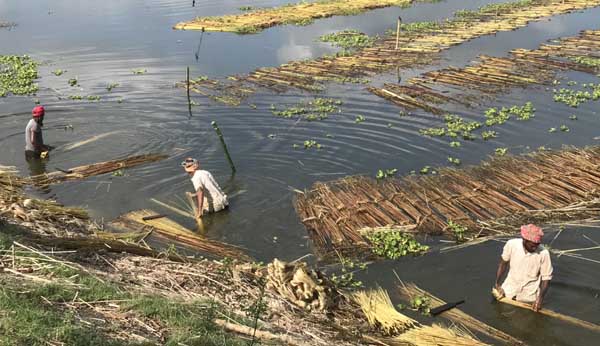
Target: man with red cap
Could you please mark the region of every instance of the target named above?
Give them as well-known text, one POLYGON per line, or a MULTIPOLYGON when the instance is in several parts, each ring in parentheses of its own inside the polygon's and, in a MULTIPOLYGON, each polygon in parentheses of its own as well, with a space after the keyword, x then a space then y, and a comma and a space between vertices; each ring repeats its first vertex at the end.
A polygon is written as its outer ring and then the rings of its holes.
POLYGON ((549 252, 540 245, 544 233, 541 228, 533 224, 529 224, 521 226, 521 239, 511 239, 504 246, 496 276, 495 288, 499 296, 497 298, 499 299, 505 296, 522 302, 531 303, 534 311, 539 311, 542 306, 544 297, 547 291, 549 283, 552 278, 553 269, 549 252), (501 286, 500 281, 507 269, 509 268, 507 277, 501 286))
POLYGON ((43 122, 45 111, 44 106, 35 106, 32 111, 32 118, 27 125, 25 132, 25 154, 27 160, 35 159, 39 159, 43 153, 48 151, 49 147, 44 144, 42 132, 43 122))

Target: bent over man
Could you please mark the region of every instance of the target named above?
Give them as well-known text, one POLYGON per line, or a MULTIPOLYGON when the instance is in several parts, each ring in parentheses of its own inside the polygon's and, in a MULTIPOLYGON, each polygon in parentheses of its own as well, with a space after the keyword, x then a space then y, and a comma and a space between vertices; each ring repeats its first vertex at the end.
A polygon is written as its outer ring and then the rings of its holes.
POLYGON ((200 218, 204 212, 217 212, 228 207, 228 203, 227 196, 222 191, 210 172, 201 169, 198 160, 191 158, 186 158, 181 164, 190 177, 195 189, 195 195, 197 203, 196 213, 195 217, 200 218))
POLYGON ((501 297, 505 296, 510 299, 514 299, 521 302, 532 303, 532 307, 535 312, 540 310, 553 273, 553 269, 549 251, 540 246, 543 234, 542 229, 535 225, 531 224, 521 226, 521 239, 511 239, 505 244, 497 271, 495 287, 501 297), (500 286, 500 280, 509 267, 507 278, 500 286))

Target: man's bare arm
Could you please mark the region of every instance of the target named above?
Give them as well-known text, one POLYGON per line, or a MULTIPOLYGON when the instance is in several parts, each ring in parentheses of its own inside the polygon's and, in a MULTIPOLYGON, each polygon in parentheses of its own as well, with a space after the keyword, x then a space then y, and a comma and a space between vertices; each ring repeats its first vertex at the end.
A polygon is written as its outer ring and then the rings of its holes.
POLYGON ((544 297, 547 291, 549 286, 550 280, 542 280, 540 284, 540 288, 538 296, 532 307, 535 312, 539 311, 542 307, 544 297))
POLYGON ((197 213, 196 217, 201 217, 203 213, 203 200, 204 202, 203 193, 203 188, 199 188, 196 193, 197 201, 197 213))
POLYGON ((500 282, 506 271, 508 267, 509 263, 510 262, 504 261, 502 258, 499 263, 496 275, 495 288, 497 289, 501 296, 504 296, 504 292, 502 288, 501 287, 500 282))

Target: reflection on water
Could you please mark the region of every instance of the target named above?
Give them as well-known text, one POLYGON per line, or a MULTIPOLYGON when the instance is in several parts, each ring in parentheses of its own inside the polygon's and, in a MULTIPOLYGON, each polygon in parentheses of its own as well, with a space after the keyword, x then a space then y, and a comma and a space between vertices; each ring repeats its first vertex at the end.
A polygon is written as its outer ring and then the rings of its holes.
MULTIPOLYGON (((311 96, 300 92, 279 95, 259 92, 249 100, 256 107, 242 106, 234 108, 217 104, 200 95, 193 95, 193 117, 189 117, 186 93, 173 85, 185 78, 188 65, 192 76, 221 77, 336 51, 326 44, 316 41, 318 36, 342 29, 357 29, 369 34, 381 33, 395 25, 398 14, 406 22, 443 19, 460 8, 473 8, 493 1, 453 1, 416 5, 408 9, 390 8, 376 10, 360 16, 322 19, 307 27, 281 26, 248 36, 171 30, 174 23, 201 15, 216 15, 234 12, 248 1, 202 1, 191 7, 191 1, 157 0, 104 1, 94 2, 38 0, 34 2, 2 1, 0 5, 3 20, 19 23, 12 31, 0 30, 1 54, 27 54, 44 63, 40 66, 40 93, 34 97, 0 98, 0 164, 17 166, 24 172, 71 167, 140 153, 163 152, 172 154, 168 160, 127 170, 124 177, 103 176, 52 186, 52 194, 63 203, 87 206, 95 217, 108 220, 133 209, 156 209, 193 230, 196 226, 190 218, 173 215, 150 200, 179 201, 189 189, 189 181, 178 165, 187 156, 197 157, 231 198, 229 211, 206 217, 207 236, 245 247, 258 261, 274 258, 295 259, 311 251, 306 234, 292 207, 294 191, 307 189, 315 182, 355 174, 375 175, 378 169, 397 168, 400 175, 426 166, 446 165, 448 156, 460 158, 464 164, 477 163, 499 147, 508 147, 511 153, 527 152, 540 146, 557 148, 564 144, 593 145, 598 121, 598 103, 586 103, 576 110, 552 101, 552 91, 541 88, 514 91, 495 100, 482 98, 478 107, 446 109, 470 120, 481 120, 486 107, 533 103, 537 110, 535 119, 528 122, 509 122, 495 129, 499 136, 489 141, 466 142, 459 148, 452 148, 444 138, 423 138, 417 130, 442 124, 440 117, 418 111, 400 115, 401 109, 370 94, 362 85, 332 85, 324 96, 343 100, 342 111, 322 121, 310 122, 278 118, 271 114, 270 104, 286 106, 309 100, 311 96), (28 165, 23 156, 22 134, 35 98, 47 107, 45 141, 55 146, 49 167, 28 165), (209 123, 214 120, 219 122, 238 172, 233 178, 219 140, 209 123), (321 150, 303 150, 304 140, 315 140, 324 146, 321 150), (571 132, 548 134, 548 129, 567 122, 571 132), (107 132, 112 134, 78 146, 72 145, 107 132), (100 96, 100 102, 87 102, 87 95, 100 96), (68 71, 60 77, 50 73, 58 68, 68 71), (76 78, 79 86, 69 86, 68 79, 76 78), (85 97, 81 102, 70 98, 76 94, 85 97), (568 120, 569 114, 577 114, 578 121, 568 120), (355 124, 358 114, 366 120, 355 124), (108 84, 119 84, 108 91, 108 84), (139 68, 148 72, 134 74, 139 68)), ((488 294, 499 254, 497 244, 492 243, 451 254, 426 256, 376 264, 368 270, 364 281, 374 285, 377 281, 393 292, 395 284, 391 269, 448 300, 467 296, 466 311, 534 345, 593 345, 594 336, 544 318, 529 319, 530 314, 490 304, 488 294), (531 322, 533 331, 523 327, 531 322)), ((407 79, 424 71, 449 65, 463 66, 480 54, 503 56, 511 48, 535 48, 547 39, 576 34, 578 30, 599 28, 600 9, 593 9, 531 24, 527 28, 476 39, 445 52, 439 66, 393 72, 372 79, 375 86, 407 79)), ((598 323, 600 305, 596 295, 562 285, 551 286, 549 307, 598 323)), ((595 266, 562 257, 555 265, 558 281, 590 287, 597 294, 600 284, 595 266)), ((598 82, 597 77, 571 72, 564 77, 582 82, 598 82)), ((253 6, 274 6, 288 0, 254 1, 253 6)), ((580 238, 563 248, 584 247, 580 238)))

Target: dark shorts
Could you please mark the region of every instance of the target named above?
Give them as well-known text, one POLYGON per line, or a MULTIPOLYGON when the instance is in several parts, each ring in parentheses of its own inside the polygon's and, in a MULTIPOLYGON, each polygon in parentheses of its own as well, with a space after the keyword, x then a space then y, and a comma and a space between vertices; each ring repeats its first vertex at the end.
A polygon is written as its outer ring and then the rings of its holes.
POLYGON ((25 153, 25 157, 27 161, 34 159, 40 159, 41 152, 36 151, 26 150, 25 153))

